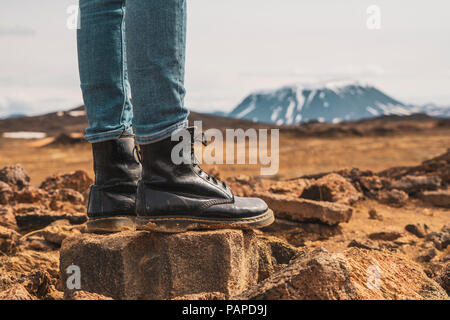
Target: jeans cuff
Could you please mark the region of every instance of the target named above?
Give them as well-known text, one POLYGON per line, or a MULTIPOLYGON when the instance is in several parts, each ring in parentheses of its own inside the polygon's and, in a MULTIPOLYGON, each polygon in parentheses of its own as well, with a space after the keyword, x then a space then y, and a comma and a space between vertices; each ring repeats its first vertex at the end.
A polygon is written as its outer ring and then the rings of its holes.
POLYGON ((169 127, 155 133, 148 135, 136 135, 136 142, 141 145, 149 144, 157 142, 165 139, 171 136, 173 132, 181 128, 189 126, 188 125, 188 120, 184 120, 182 121, 177 123, 169 127))
POLYGON ((125 133, 127 133, 133 135, 133 131, 131 126, 125 126, 125 125, 121 128, 105 132, 92 134, 86 134, 84 137, 88 142, 93 143, 102 142, 110 140, 114 140, 119 138, 125 133))

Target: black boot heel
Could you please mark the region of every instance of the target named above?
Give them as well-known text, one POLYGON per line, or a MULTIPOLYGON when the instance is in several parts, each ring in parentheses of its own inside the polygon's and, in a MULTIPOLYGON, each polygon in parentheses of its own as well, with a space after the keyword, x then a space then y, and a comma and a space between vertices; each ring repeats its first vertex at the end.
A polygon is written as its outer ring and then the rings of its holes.
POLYGON ((91 186, 87 211, 88 218, 87 227, 87 232, 104 233, 109 233, 135 229, 134 221, 136 216, 136 197, 137 185, 141 175, 141 165, 136 150, 134 136, 130 135, 125 135, 120 138, 92 144, 94 160, 95 184, 91 186))
POLYGON ((87 232, 92 233, 112 233, 124 231, 136 231, 135 224, 135 217, 123 216, 124 217, 116 216, 118 217, 98 218, 89 218, 87 222, 87 232))

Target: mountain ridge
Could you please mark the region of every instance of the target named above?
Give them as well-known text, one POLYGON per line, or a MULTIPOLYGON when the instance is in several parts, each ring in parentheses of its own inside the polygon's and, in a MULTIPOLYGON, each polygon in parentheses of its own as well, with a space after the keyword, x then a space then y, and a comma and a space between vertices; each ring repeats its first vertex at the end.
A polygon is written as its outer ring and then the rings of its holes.
POLYGON ((295 125, 311 121, 338 123, 345 121, 355 121, 368 118, 373 118, 385 115, 401 115, 406 116, 418 113, 425 113, 437 117, 450 117, 450 108, 441 107, 431 104, 423 106, 408 105, 386 94, 372 85, 355 82, 329 82, 329 83, 305 86, 291 85, 272 90, 265 90, 255 91, 248 96, 227 115, 234 118, 279 125, 295 125))

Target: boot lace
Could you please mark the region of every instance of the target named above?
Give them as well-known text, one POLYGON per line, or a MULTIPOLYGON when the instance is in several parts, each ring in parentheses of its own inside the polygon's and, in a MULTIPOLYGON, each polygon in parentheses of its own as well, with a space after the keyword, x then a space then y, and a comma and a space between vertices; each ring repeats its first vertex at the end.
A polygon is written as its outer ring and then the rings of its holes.
POLYGON ((192 164, 193 166, 198 168, 200 172, 205 174, 208 181, 212 181, 215 185, 221 186, 225 189, 227 189, 227 184, 216 177, 215 177, 211 175, 205 171, 199 166, 199 162, 195 154, 194 146, 195 142, 200 142, 203 146, 207 146, 209 141, 208 140, 205 134, 203 132, 199 135, 193 137, 191 144, 191 150, 192 164))

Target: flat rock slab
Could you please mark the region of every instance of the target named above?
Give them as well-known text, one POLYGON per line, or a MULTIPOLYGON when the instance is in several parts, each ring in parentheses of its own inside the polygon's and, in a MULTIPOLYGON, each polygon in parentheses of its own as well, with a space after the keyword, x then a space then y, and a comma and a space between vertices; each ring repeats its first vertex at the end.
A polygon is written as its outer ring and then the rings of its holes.
POLYGON ((348 222, 352 216, 353 210, 350 206, 340 203, 321 201, 316 201, 307 199, 295 198, 289 196, 273 194, 268 192, 261 192, 256 195, 265 201, 278 217, 297 222, 319 222, 331 225, 336 225, 343 222, 348 222))
POLYGON ((442 179, 438 176, 417 176, 407 175, 398 180, 391 182, 391 189, 396 189, 404 191, 409 194, 419 192, 425 190, 434 190, 438 189, 441 185, 442 179))
POLYGON ((33 205, 19 205, 14 207, 15 215, 15 219, 19 228, 22 230, 35 230, 43 228, 47 226, 55 221, 64 219, 69 221, 73 224, 81 224, 86 222, 87 218, 85 212, 78 212, 74 210, 70 211, 63 210, 57 211, 49 210, 42 206, 31 204, 33 205))
POLYGON ((427 191, 423 192, 420 196, 422 200, 432 205, 440 207, 449 208, 450 208, 450 189, 444 189, 446 190, 427 191))
POLYGON ((223 293, 225 297, 234 296, 256 284, 258 277, 258 244, 256 235, 253 231, 231 230, 218 230, 216 231, 190 232, 178 234, 170 234, 143 232, 126 232, 110 235, 98 235, 86 234, 67 238, 63 241, 60 256, 60 269, 66 293, 71 290, 67 287, 67 278, 75 274, 67 273, 67 268, 72 265, 79 267, 81 279, 81 290, 95 293, 116 299, 171 299, 177 297, 208 292, 216 292, 223 293))
POLYGON ((283 219, 278 216, 273 224, 264 228, 264 233, 283 239, 292 245, 299 247, 303 247, 307 241, 319 241, 342 234, 342 228, 338 225, 329 225, 322 223, 299 222, 283 219))

